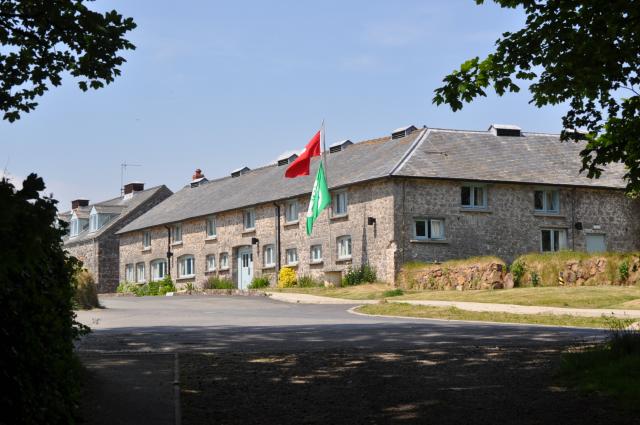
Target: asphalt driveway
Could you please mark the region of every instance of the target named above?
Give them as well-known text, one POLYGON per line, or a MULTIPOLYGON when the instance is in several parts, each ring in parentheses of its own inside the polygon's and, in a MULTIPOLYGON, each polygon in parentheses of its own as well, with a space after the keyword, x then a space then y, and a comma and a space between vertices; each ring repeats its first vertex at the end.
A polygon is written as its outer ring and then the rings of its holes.
POLYGON ((561 351, 572 344, 579 344, 603 337, 597 330, 368 317, 348 313, 349 305, 316 305, 283 303, 263 297, 108 297, 101 300, 107 308, 78 313, 79 320, 95 329, 78 344, 78 350, 89 372, 84 415, 89 424, 163 423, 174 424, 178 418, 185 424, 230 423, 487 423, 566 423, 631 423, 628 415, 617 410, 613 400, 577 394, 557 385, 553 376, 561 351), (175 391, 174 380, 179 381, 181 391, 175 391))

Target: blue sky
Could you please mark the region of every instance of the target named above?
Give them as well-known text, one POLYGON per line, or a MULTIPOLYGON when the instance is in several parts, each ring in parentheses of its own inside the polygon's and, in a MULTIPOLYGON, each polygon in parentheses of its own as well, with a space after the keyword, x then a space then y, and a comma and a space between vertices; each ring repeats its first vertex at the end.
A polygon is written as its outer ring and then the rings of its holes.
POLYGON ((538 109, 529 104, 528 91, 500 98, 493 95, 467 106, 455 114, 446 106, 437 107, 430 102, 443 77, 469 57, 487 55, 502 32, 519 28, 525 20, 521 10, 501 9, 491 3, 478 7, 473 0, 425 1, 250 1, 172 1, 158 0, 116 1, 99 0, 90 7, 117 10, 134 18, 139 27, 129 36, 138 49, 124 53, 128 61, 122 68, 123 75, 105 89, 82 93, 72 78, 66 78, 62 87, 53 88, 40 100, 38 109, 14 124, 0 122, 0 166, 19 179, 34 171, 43 177, 64 211, 77 196, 100 201, 119 194, 121 162, 143 164, 128 169, 125 180, 143 181, 149 186, 164 184, 176 191, 189 181, 194 169, 200 167, 208 178, 220 177, 241 166, 255 167, 274 161, 281 153, 301 149, 325 118, 327 127, 327 143, 343 139, 356 141, 387 135, 392 129, 406 125, 485 130, 492 122, 517 124, 527 131, 559 132, 564 107, 538 109))

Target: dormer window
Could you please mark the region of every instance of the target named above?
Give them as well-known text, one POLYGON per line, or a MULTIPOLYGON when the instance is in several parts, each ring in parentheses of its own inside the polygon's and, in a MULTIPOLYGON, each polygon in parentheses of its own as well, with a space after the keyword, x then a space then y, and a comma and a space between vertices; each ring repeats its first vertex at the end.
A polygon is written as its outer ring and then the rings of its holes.
POLYGON ((99 227, 99 219, 98 215, 95 211, 95 209, 91 211, 90 218, 90 232, 95 232, 99 227))
POLYGON ((79 233, 79 221, 77 218, 73 217, 70 221, 70 237, 74 237, 78 235, 79 233))

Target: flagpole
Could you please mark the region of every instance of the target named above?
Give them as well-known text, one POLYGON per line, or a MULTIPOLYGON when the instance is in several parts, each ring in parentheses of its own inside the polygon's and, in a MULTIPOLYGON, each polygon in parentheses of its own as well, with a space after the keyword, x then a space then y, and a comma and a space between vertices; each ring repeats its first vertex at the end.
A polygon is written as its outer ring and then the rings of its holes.
MULTIPOLYGON (((322 158, 324 167, 325 180, 328 188, 330 187, 328 176, 327 157, 326 143, 325 132, 325 123, 324 118, 321 125, 321 140, 323 148, 322 158)), ((331 199, 329 207, 327 210, 328 241, 329 255, 329 267, 332 267, 333 261, 333 250, 332 246, 331 225, 331 210, 333 204, 331 199)))

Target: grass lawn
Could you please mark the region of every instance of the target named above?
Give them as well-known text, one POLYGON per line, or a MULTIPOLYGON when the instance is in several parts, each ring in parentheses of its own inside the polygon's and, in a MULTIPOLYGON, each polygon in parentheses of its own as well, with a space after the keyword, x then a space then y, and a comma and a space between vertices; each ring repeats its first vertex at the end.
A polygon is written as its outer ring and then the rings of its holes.
MULTIPOLYGON (((436 300, 477 302, 579 308, 603 308, 640 309, 640 287, 634 286, 627 287, 611 286, 584 286, 580 287, 554 287, 518 288, 506 290, 441 291, 404 291, 404 295, 394 297, 393 300, 436 300)), ((384 284, 368 284, 341 288, 290 288, 277 290, 278 291, 303 293, 322 296, 352 299, 381 299, 389 296, 386 292, 393 289, 384 284)))
POLYGON ((478 312, 463 310, 453 307, 442 307, 420 306, 401 303, 387 303, 366 305, 356 308, 358 312, 367 314, 441 319, 452 320, 484 321, 491 322, 536 324, 579 327, 608 328, 610 321, 602 317, 582 317, 567 315, 533 314, 519 314, 496 312, 478 312))

